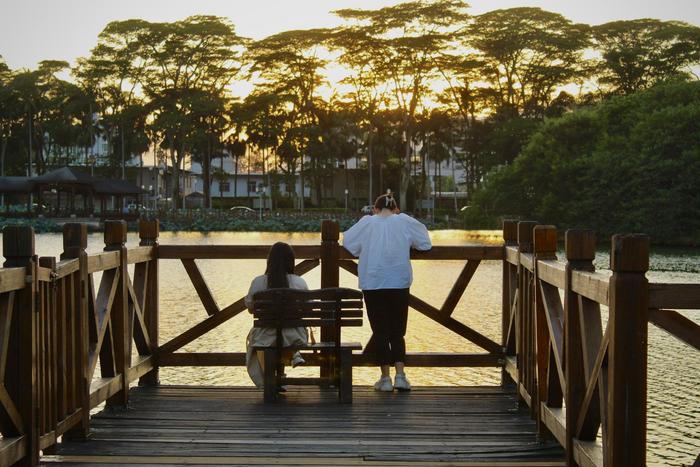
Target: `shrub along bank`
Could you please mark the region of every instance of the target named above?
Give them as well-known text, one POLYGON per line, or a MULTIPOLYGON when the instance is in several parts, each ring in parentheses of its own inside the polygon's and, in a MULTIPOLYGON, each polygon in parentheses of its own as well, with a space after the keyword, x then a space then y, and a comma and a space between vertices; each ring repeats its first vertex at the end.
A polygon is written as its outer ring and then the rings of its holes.
MULTIPOLYGON (((266 217, 261 220, 254 218, 238 218, 221 214, 201 213, 195 212, 191 213, 171 214, 159 218, 160 220, 161 231, 195 231, 199 232, 220 231, 248 231, 271 232, 320 232, 321 222, 325 219, 332 218, 338 221, 341 231, 346 230, 357 221, 358 217, 339 217, 335 218, 325 215, 306 215, 302 217, 292 217, 280 216, 266 217)), ((0 229, 6 225, 31 225, 37 233, 62 232, 62 225, 51 219, 41 218, 0 218, 0 229)), ((426 223, 428 228, 436 230, 450 228, 444 221, 435 223, 426 223)), ((128 222, 129 230, 134 231, 138 230, 137 222, 128 222)), ((102 231, 102 227, 96 228, 88 224, 88 228, 93 231, 102 231)))
POLYGON ((472 207, 465 215, 465 225, 470 228, 496 226, 503 217, 524 218, 557 225, 561 229, 576 227, 596 229, 603 237, 616 232, 643 232, 649 234, 655 243, 700 245, 700 82, 675 82, 656 86, 646 91, 609 100, 593 108, 579 110, 559 118, 545 121, 512 164, 489 173, 483 186, 474 196, 472 207))

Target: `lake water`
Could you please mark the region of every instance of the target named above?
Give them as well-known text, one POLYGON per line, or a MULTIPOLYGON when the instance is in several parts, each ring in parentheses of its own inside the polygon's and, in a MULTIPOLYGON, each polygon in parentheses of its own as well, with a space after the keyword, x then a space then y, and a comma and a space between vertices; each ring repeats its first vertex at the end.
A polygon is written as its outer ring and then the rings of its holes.
MULTIPOLYGON (((700 356, 697 351, 650 324, 648 360, 648 427, 649 465, 691 465, 700 451, 700 356)), ((160 342, 164 343, 205 318, 206 314, 182 265, 178 260, 161 260, 160 305, 161 309, 160 342)), ((487 261, 481 264, 454 313, 455 318, 500 343, 501 283, 501 262, 487 261)), ((252 278, 264 272, 264 260, 207 260, 197 262, 220 309, 246 294, 252 278)), ((188 244, 211 245, 229 244, 258 245, 283 241, 293 244, 320 244, 320 235, 315 233, 253 233, 247 232, 179 233, 163 232, 160 239, 161 244, 188 244)), ((406 339, 408 352, 482 352, 479 348, 420 314, 411 311, 406 339)), ((652 249, 649 282, 700 282, 700 249, 652 249)), ((412 293, 439 308, 463 266, 457 261, 415 261, 412 293)), ((244 351, 245 337, 253 321, 248 313, 242 313, 180 350, 195 352, 221 352, 244 351)), ((467 369, 440 368, 432 369, 409 369, 409 377, 414 385, 497 385, 500 380, 500 370, 479 368, 467 369)), ((168 384, 251 385, 244 368, 162 368, 161 383, 168 384)), ((430 234, 435 245, 458 245, 499 241, 493 234, 459 231, 435 231, 430 234)), ((61 234, 42 234, 37 236, 36 249, 39 256, 58 256, 62 248, 61 234)), ((354 384, 369 385, 377 378, 377 369, 357 368, 354 372, 354 384)), ((347 340, 366 342, 370 334, 369 323, 361 328, 352 328, 343 334, 347 340)), ((104 246, 102 234, 90 234, 88 252, 100 252, 104 246)), ((320 287, 320 267, 304 276, 311 289, 320 287)), ((340 285, 357 288, 357 278, 341 270, 340 285)), ((606 251, 599 251, 595 262, 598 269, 607 269, 610 257, 606 251)), ((313 369, 298 368, 290 371, 299 376, 312 376, 313 369)), ((138 234, 129 233, 127 246, 138 245, 138 234)), ((700 314, 694 311, 683 313, 700 324, 700 314)))

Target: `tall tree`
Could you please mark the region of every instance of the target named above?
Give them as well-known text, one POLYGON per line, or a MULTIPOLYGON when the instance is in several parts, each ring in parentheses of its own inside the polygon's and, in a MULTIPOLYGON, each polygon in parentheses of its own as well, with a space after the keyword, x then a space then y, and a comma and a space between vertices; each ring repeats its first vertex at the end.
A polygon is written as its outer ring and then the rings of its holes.
MULTIPOLYGON (((257 86, 263 93, 274 94, 287 106, 285 130, 278 152, 288 167, 295 167, 298 158, 301 193, 300 208, 304 210, 304 163, 310 136, 309 132, 318 122, 316 110, 318 100, 317 91, 324 82, 322 71, 328 61, 320 57, 330 31, 322 29, 288 31, 270 36, 252 44, 249 49, 250 72, 252 79, 257 80, 257 86)), ((312 168, 320 167, 318 160, 311 160, 312 168)))
POLYGON ((14 73, 10 85, 23 114, 24 120, 24 136, 26 134, 27 174, 42 174, 45 169, 45 156, 46 143, 45 135, 51 141, 47 126, 48 122, 63 118, 61 113, 58 109, 65 83, 55 75, 69 66, 65 61, 45 60, 39 63, 39 67, 34 71, 25 70, 14 73))
POLYGON ((420 193, 422 199, 430 195, 430 186, 426 186, 426 183, 429 179, 429 165, 431 161, 434 165, 433 179, 434 183, 432 186, 436 192, 441 192, 443 187, 441 181, 441 164, 445 161, 450 159, 454 140, 452 132, 452 126, 451 117, 448 112, 442 109, 433 109, 428 113, 422 115, 418 123, 418 127, 417 136, 419 136, 421 141, 421 148, 420 152, 423 169, 421 175, 420 193))
POLYGON ((193 130, 190 135, 189 144, 194 160, 200 163, 202 168, 204 207, 211 208, 212 160, 216 154, 220 155, 223 161, 223 137, 230 127, 230 123, 227 117, 229 105, 229 100, 226 96, 209 92, 199 92, 192 95, 193 102, 191 103, 193 122, 193 130))
POLYGON ((691 76, 693 66, 700 65, 700 28, 679 21, 662 21, 654 19, 640 19, 625 21, 615 21, 593 27, 593 34, 595 43, 602 56, 598 68, 598 81, 612 94, 628 94, 648 87, 658 82, 677 76, 691 76))
MULTIPOLYGON (((277 203, 279 196, 278 183, 273 183, 277 178, 278 173, 285 168, 279 164, 276 151, 281 142, 284 135, 288 111, 284 100, 276 94, 257 89, 247 96, 242 103, 234 106, 231 110, 231 117, 235 124, 234 137, 236 142, 243 134, 247 135, 246 145, 254 148, 262 158, 262 166, 270 178, 270 183, 272 202, 277 203), (270 163, 268 159, 271 154, 274 160, 270 163)), ((236 183, 238 168, 238 158, 245 154, 233 146, 230 154, 234 159, 234 183, 236 183)), ((296 172, 292 171, 285 176, 292 179, 292 184, 296 172)), ((238 195, 235 187, 234 196, 238 195)), ((296 164, 290 168, 295 169, 296 164)))
POLYGON ((218 95, 225 95, 226 89, 241 68, 241 55, 247 40, 235 34, 233 25, 227 19, 211 16, 191 16, 184 20, 171 23, 148 23, 144 29, 141 39, 144 45, 143 57, 146 62, 143 86, 146 95, 151 99, 154 118, 153 125, 160 135, 169 152, 173 172, 172 207, 178 209, 180 195, 180 169, 189 148, 188 140, 196 123, 195 109, 191 105, 194 101, 194 96, 203 91, 218 95))
POLYGON ((349 86, 350 90, 341 96, 343 106, 349 108, 355 118, 357 127, 361 134, 362 146, 366 157, 368 173, 368 204, 372 204, 378 190, 375 189, 373 175, 375 171, 376 162, 373 154, 380 109, 388 105, 388 80, 374 67, 375 63, 373 53, 374 48, 368 48, 363 45, 372 39, 367 36, 367 31, 360 26, 349 26, 337 28, 330 37, 329 44, 333 49, 341 51, 338 62, 349 69, 349 74, 340 81, 341 85, 349 86))
POLYGON ((13 74, 0 54, 0 176, 5 176, 6 166, 6 155, 10 139, 13 135, 18 124, 21 120, 21 115, 17 101, 11 85, 13 74))
MULTIPOLYGON (((127 156, 131 155, 129 148, 134 145, 134 153, 138 153, 141 144, 133 144, 138 140, 144 140, 143 125, 147 111, 144 107, 143 97, 140 91, 146 70, 146 45, 143 39, 149 23, 143 20, 111 21, 98 36, 98 43, 88 58, 81 58, 73 72, 80 86, 95 96, 96 108, 90 110, 96 114, 99 110, 100 119, 99 124, 108 144, 110 166, 120 167, 121 178, 125 177, 127 156)), ((85 159, 87 165, 89 156, 86 152, 85 159)))
POLYGON ((415 129, 415 117, 418 109, 429 90, 428 84, 437 71, 435 59, 447 46, 452 37, 452 33, 462 25, 467 16, 464 10, 467 5, 459 0, 439 0, 432 2, 417 0, 375 10, 348 9, 338 10, 334 13, 350 22, 354 22, 357 44, 369 51, 370 67, 390 84, 393 105, 401 111, 404 145, 400 184, 400 198, 402 203, 410 208, 407 198, 407 194, 411 180, 411 143, 415 129))
POLYGON ((582 52, 589 46, 589 25, 575 24, 559 14, 532 7, 507 9, 495 10, 475 17, 462 39, 464 46, 476 49, 482 75, 489 84, 497 100, 493 111, 509 107, 515 115, 542 117, 560 87, 584 78, 587 72, 582 52))

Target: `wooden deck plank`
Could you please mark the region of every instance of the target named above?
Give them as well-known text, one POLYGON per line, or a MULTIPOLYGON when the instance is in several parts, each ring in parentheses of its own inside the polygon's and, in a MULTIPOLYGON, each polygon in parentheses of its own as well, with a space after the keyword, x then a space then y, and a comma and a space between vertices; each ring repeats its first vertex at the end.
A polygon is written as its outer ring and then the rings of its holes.
MULTIPOLYGON (((117 467, 125 465, 266 465, 289 466, 312 465, 335 466, 378 465, 406 465, 406 461, 374 460, 359 457, 350 457, 336 458, 320 457, 306 458, 302 457, 281 459, 269 457, 235 456, 201 456, 184 459, 180 457, 152 456, 147 463, 142 463, 142 458, 127 456, 47 456, 42 460, 45 465, 57 463, 70 466, 83 466, 87 464, 97 464, 103 467, 117 467)), ((556 461, 515 462, 509 461, 474 461, 462 462, 456 461, 449 464, 453 466, 468 467, 562 467, 566 465, 564 461, 556 461)), ((420 465, 428 467, 437 466, 444 466, 445 462, 420 462, 420 465)))
POLYGON ((255 388, 160 386, 131 388, 129 410, 110 409, 97 413, 92 418, 90 439, 82 442, 67 442, 60 444, 56 455, 43 458, 44 463, 116 465, 134 464, 150 465, 245 464, 306 465, 317 463, 325 465, 418 464, 423 465, 448 462, 455 465, 563 465, 563 449, 555 442, 539 442, 535 424, 526 411, 519 410, 515 393, 505 393, 498 387, 417 387, 410 394, 374 392, 370 387, 354 387, 353 405, 338 404, 336 391, 294 386, 275 404, 263 404, 261 392, 255 388))

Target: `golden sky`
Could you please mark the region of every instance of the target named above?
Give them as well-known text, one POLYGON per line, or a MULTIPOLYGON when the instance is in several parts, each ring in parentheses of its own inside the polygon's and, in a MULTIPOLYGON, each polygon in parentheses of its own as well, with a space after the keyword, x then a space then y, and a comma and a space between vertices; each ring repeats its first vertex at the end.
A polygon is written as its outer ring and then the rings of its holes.
MULTIPOLYGON (((329 11, 340 8, 359 8, 374 9, 400 2, 393 0, 146 0, 0 0, 0 53, 11 68, 34 68, 39 61, 46 59, 68 60, 72 65, 77 57, 86 56, 96 43, 99 33, 109 21, 137 18, 153 21, 173 21, 195 14, 209 14, 227 17, 234 23, 239 34, 256 39, 285 30, 336 26, 340 21, 329 11)), ((496 9, 520 6, 534 6, 560 13, 573 21, 591 24, 598 24, 614 20, 648 17, 666 20, 678 19, 700 26, 700 0, 472 0, 470 13, 477 14, 496 9)))

